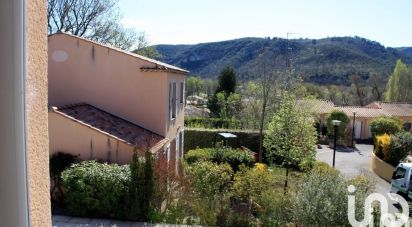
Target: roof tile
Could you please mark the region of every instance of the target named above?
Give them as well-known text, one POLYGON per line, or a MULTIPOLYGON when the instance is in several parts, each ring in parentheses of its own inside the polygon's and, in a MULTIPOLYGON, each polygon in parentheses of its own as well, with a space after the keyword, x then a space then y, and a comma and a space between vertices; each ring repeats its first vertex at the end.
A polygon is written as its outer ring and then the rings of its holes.
POLYGON ((137 125, 123 119, 98 108, 88 104, 81 103, 81 104, 66 105, 59 108, 55 107, 52 107, 52 111, 66 117, 114 137, 143 150, 149 147, 157 146, 160 143, 164 143, 164 137, 137 125))

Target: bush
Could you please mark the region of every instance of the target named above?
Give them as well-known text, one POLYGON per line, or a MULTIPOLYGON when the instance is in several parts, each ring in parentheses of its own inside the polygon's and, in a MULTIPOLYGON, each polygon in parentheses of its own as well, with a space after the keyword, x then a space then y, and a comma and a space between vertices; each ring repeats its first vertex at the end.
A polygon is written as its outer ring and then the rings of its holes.
POLYGON ((186 128, 184 135, 184 146, 185 152, 198 148, 203 148, 214 147, 214 140, 217 133, 222 132, 229 132, 234 134, 239 138, 228 141, 228 145, 234 147, 238 147, 242 146, 246 147, 251 150, 256 152, 259 148, 259 133, 257 132, 241 130, 227 130, 221 131, 223 130, 203 129, 194 129, 186 128))
POLYGON ((192 164, 196 162, 205 161, 209 161, 220 164, 221 163, 227 163, 231 166, 234 171, 238 170, 240 165, 243 164, 250 167, 254 165, 254 156, 252 152, 245 150, 236 149, 228 148, 205 148, 203 149, 199 149, 191 150, 185 155, 185 159, 188 164, 192 164))
POLYGON ((344 137, 346 129, 350 120, 349 121, 349 117, 342 111, 334 110, 334 112, 333 110, 329 116, 328 115, 327 122, 328 135, 331 139, 333 137, 334 133, 334 125, 332 124, 332 120, 337 120, 341 121, 341 122, 337 129, 337 139, 340 139, 344 137))
POLYGON ((187 177, 190 184, 193 189, 194 195, 193 199, 189 204, 200 219, 200 223, 206 225, 217 225, 219 217, 225 214, 228 206, 228 196, 227 196, 231 186, 233 174, 231 167, 227 164, 218 164, 206 161, 204 162, 197 162, 190 166, 187 166, 186 171, 187 177))
POLYGON ((262 196, 270 194, 274 190, 275 184, 275 179, 271 172, 266 168, 260 164, 261 165, 255 165, 255 168, 247 168, 242 166, 239 172, 237 172, 234 178, 233 185, 231 193, 232 201, 234 208, 235 213, 239 214, 238 220, 245 224, 250 225, 250 218, 252 214, 252 211, 258 211, 262 215, 265 211, 265 207, 261 206, 265 203, 265 206, 267 201, 262 200, 262 196))
POLYGON ((349 226, 347 215, 348 203, 348 196, 347 186, 352 184, 356 187, 356 191, 354 194, 357 202, 355 208, 357 217, 363 214, 363 203, 368 195, 373 192, 373 181, 364 176, 346 181, 344 177, 337 172, 330 171, 322 164, 313 170, 307 176, 301 183, 298 188, 294 197, 292 197, 292 203, 294 219, 295 224, 306 226, 349 226))
POLYGON ((401 131, 402 129, 402 122, 399 118, 391 117, 380 117, 373 119, 370 123, 370 127, 372 135, 372 138, 376 138, 374 137, 385 134, 391 135, 401 131))
POLYGON ((405 158, 412 150, 412 134, 408 132, 399 132, 393 135, 384 134, 379 136, 376 136, 375 141, 375 146, 374 151, 377 156, 381 159, 390 164, 394 166, 397 166, 401 160, 405 158))
POLYGON ((125 216, 124 213, 126 212, 125 207, 127 200, 128 189, 130 176, 130 171, 127 165, 121 166, 114 164, 102 164, 95 161, 85 161, 80 163, 72 165, 71 167, 63 171, 62 176, 64 191, 64 197, 65 203, 70 211, 75 215, 92 217, 121 218, 125 216))
POLYGON ((375 137, 375 154, 381 159, 385 160, 389 153, 389 148, 391 141, 391 136, 385 133, 385 134, 380 135, 375 137))
POLYGON ((76 163, 79 161, 78 156, 73 155, 68 153, 60 152, 56 152, 58 153, 55 153, 50 157, 49 166, 50 175, 51 183, 50 191, 52 199, 57 202, 61 202, 61 199, 63 195, 63 191, 61 190, 62 182, 61 177, 61 173, 67 168, 74 163, 76 163))
POLYGON ((203 117, 185 117, 184 122, 185 127, 198 128, 217 129, 221 128, 230 129, 235 129, 239 128, 236 126, 240 125, 240 121, 232 118, 232 119, 213 118, 203 117))
POLYGON ((405 158, 412 150, 412 134, 408 132, 399 132, 397 133, 391 137, 391 141, 389 145, 389 151, 385 157, 385 161, 393 165, 393 166, 397 166, 401 160, 405 158))

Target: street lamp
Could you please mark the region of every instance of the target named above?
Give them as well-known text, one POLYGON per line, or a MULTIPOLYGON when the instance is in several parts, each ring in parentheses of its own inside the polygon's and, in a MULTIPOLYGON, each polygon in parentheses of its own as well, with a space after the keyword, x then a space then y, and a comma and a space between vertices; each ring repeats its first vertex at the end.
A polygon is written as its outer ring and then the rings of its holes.
POLYGON ((354 147, 355 133, 355 125, 356 113, 357 112, 353 111, 353 123, 352 138, 352 147, 354 147))
POLYGON ((340 125, 341 121, 337 120, 332 120, 332 123, 334 127, 334 146, 333 161, 333 169, 335 166, 335 161, 336 149, 337 133, 337 127, 340 125))

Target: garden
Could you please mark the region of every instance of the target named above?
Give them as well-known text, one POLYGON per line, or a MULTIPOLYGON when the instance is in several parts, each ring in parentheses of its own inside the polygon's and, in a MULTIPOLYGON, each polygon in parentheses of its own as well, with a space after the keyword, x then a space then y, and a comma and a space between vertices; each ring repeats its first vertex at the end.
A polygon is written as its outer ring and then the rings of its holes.
POLYGON ((68 215, 133 220, 157 223, 186 224, 195 224, 211 226, 283 226, 292 224, 296 225, 311 226, 349 225, 347 217, 347 186, 352 185, 356 186, 356 212, 359 219, 363 214, 363 201, 374 189, 374 181, 363 175, 348 179, 327 164, 315 161, 316 130, 309 114, 298 108, 292 95, 286 94, 269 124, 263 142, 266 153, 266 163, 256 163, 254 154, 247 149, 242 149, 220 146, 189 149, 180 165, 184 171, 179 176, 154 162, 150 152, 146 152, 145 157, 138 157, 137 150, 133 157, 133 162, 128 165, 101 163, 94 161, 79 161, 76 157, 61 153, 54 155, 50 160, 53 183, 52 196, 54 203, 68 215))

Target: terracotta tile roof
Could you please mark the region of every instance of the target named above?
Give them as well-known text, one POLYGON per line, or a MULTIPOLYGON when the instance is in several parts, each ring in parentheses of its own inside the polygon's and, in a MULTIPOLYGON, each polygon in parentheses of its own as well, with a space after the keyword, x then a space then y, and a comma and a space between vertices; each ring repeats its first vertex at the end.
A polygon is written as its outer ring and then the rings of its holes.
POLYGON ((356 112, 356 117, 371 118, 382 116, 390 116, 387 112, 381 109, 377 108, 370 107, 352 106, 338 106, 333 109, 338 110, 345 112, 348 117, 349 117, 353 116, 353 112, 356 112))
POLYGON ((297 103, 298 107, 300 107, 310 112, 318 114, 323 114, 330 113, 334 108, 334 103, 328 100, 310 99, 301 99, 303 100, 298 100, 297 103))
POLYGON ((52 111, 100 132, 106 134, 129 144, 134 145, 138 148, 143 150, 147 148, 147 145, 152 148, 152 152, 155 152, 163 146, 168 140, 157 134, 146 129, 100 109, 88 104, 78 104, 68 105, 57 108, 58 107, 52 107, 52 111))
POLYGON ((49 37, 51 36, 64 35, 85 41, 93 44, 111 49, 130 56, 133 57, 138 58, 144 61, 155 64, 154 66, 150 66, 144 67, 141 68, 142 71, 161 71, 174 72, 183 74, 187 74, 190 72, 189 71, 182 69, 178 67, 149 58, 127 51, 114 47, 91 40, 64 32, 60 31, 59 32, 49 35, 49 37))
POLYGON ((369 104, 368 103, 367 107, 372 107, 381 109, 385 111, 388 115, 393 116, 400 116, 398 117, 407 116, 412 116, 412 104, 410 103, 399 103, 381 102, 373 102, 369 104))

